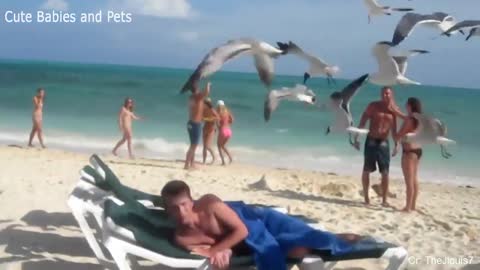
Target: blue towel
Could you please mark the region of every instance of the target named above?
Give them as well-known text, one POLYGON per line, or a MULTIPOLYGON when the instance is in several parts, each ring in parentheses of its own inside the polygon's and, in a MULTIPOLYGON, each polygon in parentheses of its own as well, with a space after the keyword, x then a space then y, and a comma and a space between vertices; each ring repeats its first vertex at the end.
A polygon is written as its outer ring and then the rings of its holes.
POLYGON ((352 245, 334 234, 314 229, 299 219, 284 214, 269 208, 257 207, 248 206, 242 202, 226 202, 228 206, 234 210, 246 226, 249 232, 245 242, 253 250, 256 265, 259 270, 275 269, 276 270, 286 270, 287 266, 286 261, 288 252, 297 247, 303 247, 320 250, 329 250, 332 255, 341 255, 352 251, 352 245))

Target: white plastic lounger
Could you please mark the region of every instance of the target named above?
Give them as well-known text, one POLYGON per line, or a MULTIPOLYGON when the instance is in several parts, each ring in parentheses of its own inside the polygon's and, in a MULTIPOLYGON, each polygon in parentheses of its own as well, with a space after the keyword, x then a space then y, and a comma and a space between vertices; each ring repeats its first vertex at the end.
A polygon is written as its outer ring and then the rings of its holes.
MULTIPOLYGON (((74 217, 77 221, 81 230, 94 254, 100 263, 105 266, 110 266, 113 262, 107 251, 101 248, 103 247, 101 233, 103 226, 103 202, 110 196, 117 196, 114 191, 120 189, 123 196, 128 196, 140 202, 144 205, 152 208, 160 204, 161 198, 160 196, 153 195, 129 188, 121 184, 117 177, 98 156, 94 155, 90 158, 90 162, 94 168, 86 165, 80 172, 80 178, 69 197, 67 203, 71 210, 74 217), (94 217, 96 223, 91 226, 87 221, 88 216, 94 217)), ((285 213, 288 211, 284 208, 276 207, 275 210, 285 213)))
MULTIPOLYGON (((174 229, 167 219, 159 219, 162 211, 155 213, 154 219, 149 215, 153 214, 140 205, 128 205, 115 199, 105 201, 103 237, 103 242, 112 255, 115 262, 120 270, 132 270, 128 257, 132 256, 139 257, 159 264, 158 269, 170 269, 174 268, 185 269, 210 269, 208 260, 189 253, 173 245, 169 240, 174 229)), ((351 253, 341 256, 333 256, 327 251, 321 251, 315 252, 301 261, 288 261, 292 265, 297 264, 300 270, 308 270, 331 269, 338 261, 362 259, 387 259, 389 263, 385 270, 395 270, 404 269, 407 262, 407 252, 403 247, 399 247, 392 244, 370 238, 357 242, 351 253)), ((243 256, 241 257, 233 257, 231 261, 231 269, 248 269, 254 268, 253 256, 243 256)))

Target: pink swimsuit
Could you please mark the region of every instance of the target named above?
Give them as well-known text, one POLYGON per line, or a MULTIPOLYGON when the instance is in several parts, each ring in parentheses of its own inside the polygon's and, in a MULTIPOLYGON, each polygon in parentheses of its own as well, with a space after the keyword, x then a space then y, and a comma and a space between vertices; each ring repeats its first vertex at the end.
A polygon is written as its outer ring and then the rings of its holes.
POLYGON ((232 135, 232 131, 228 123, 229 123, 230 119, 228 114, 221 117, 221 122, 220 120, 221 127, 220 131, 222 136, 225 138, 230 138, 232 135))

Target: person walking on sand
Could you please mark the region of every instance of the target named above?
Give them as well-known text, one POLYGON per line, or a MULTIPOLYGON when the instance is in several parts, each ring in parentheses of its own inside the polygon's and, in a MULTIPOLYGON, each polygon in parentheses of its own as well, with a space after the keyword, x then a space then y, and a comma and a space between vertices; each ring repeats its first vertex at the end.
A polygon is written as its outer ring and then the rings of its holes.
POLYGON ((192 93, 189 99, 189 120, 187 124, 187 129, 189 136, 190 142, 190 146, 186 154, 185 164, 184 169, 195 169, 195 155, 196 149, 199 143, 202 130, 202 122, 204 110, 204 100, 209 96, 211 83, 208 82, 203 92, 200 92, 197 85, 194 85, 192 89, 192 93))
MULTIPOLYGON (((418 169, 421 157, 422 157, 423 151, 421 147, 418 143, 414 143, 402 142, 402 159, 401 164, 406 186, 406 206, 401 210, 405 212, 416 211, 416 202, 418 195, 419 184, 418 183, 418 169)), ((422 105, 420 99, 413 97, 407 99, 406 107, 408 115, 403 114, 397 106, 393 106, 393 110, 396 115, 404 120, 402 126, 399 131, 395 136, 395 141, 400 142, 409 133, 415 132, 419 125, 418 120, 413 115, 415 113, 422 114, 422 105)), ((394 150, 394 156, 398 152, 398 148, 394 150)))
MULTIPOLYGON (((364 149, 364 163, 362 177, 362 182, 365 204, 369 204, 370 173, 375 172, 378 164, 378 169, 381 175, 382 205, 389 206, 387 200, 389 182, 390 150, 388 137, 390 133, 393 138, 397 131, 397 127, 396 116, 392 110, 392 106, 394 105, 393 90, 387 86, 381 89, 381 100, 377 101, 371 102, 363 113, 358 127, 363 129, 369 120, 370 123, 369 128, 369 132, 366 139, 364 149)), ((360 151, 360 145, 357 134, 355 137, 353 146, 360 151)))
POLYGON ((33 124, 32 129, 30 133, 28 145, 29 147, 33 147, 33 146, 32 142, 35 135, 36 134, 39 140, 40 144, 42 148, 46 148, 43 141, 43 109, 45 97, 45 91, 43 88, 39 88, 38 90, 37 88, 37 93, 33 98, 33 107, 32 120, 33 124))
POLYGON ((213 106, 210 98, 206 98, 204 102, 205 106, 203 117, 204 124, 203 129, 203 164, 207 163, 206 162, 207 156, 207 152, 211 153, 212 159, 210 165, 215 163, 216 159, 214 151, 212 149, 212 145, 215 134, 216 128, 216 124, 219 119, 218 114, 213 106))
POLYGON ((226 146, 229 140, 232 136, 231 123, 232 125, 234 120, 233 116, 226 106, 223 100, 219 100, 217 103, 217 110, 220 118, 219 123, 219 132, 217 142, 219 153, 222 161, 222 165, 226 165, 224 158, 223 151, 227 155, 229 159, 229 163, 232 163, 232 158, 230 153, 226 146))
POLYGON ((127 97, 125 100, 123 105, 120 111, 118 116, 118 120, 119 128, 123 135, 123 136, 120 140, 116 145, 112 151, 113 155, 117 156, 117 152, 118 148, 126 142, 128 147, 129 157, 134 160, 134 155, 133 155, 131 143, 132 139, 132 124, 133 120, 141 120, 143 119, 135 115, 133 111, 134 105, 133 99, 127 97))

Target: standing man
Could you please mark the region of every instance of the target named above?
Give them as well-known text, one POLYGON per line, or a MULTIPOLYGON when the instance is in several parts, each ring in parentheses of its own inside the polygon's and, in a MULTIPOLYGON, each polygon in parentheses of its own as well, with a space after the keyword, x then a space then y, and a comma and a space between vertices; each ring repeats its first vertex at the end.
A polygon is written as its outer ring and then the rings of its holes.
MULTIPOLYGON (((382 205, 388 207, 387 198, 389 182, 390 150, 388 137, 390 133, 394 137, 397 129, 396 116, 392 110, 396 106, 393 97, 393 90, 387 86, 381 89, 381 100, 370 103, 362 115, 358 128, 364 128, 368 120, 370 122, 368 135, 365 142, 364 151, 364 164, 362 176, 362 181, 365 204, 369 205, 369 190, 370 174, 376 170, 378 164, 378 169, 381 175, 382 205)), ((360 145, 357 134, 355 137, 354 147, 360 151, 360 145)))
POLYGON ((190 146, 187 152, 186 157, 184 169, 195 169, 195 152, 198 145, 200 141, 202 129, 202 122, 204 110, 204 99, 209 96, 210 90, 210 82, 208 82, 203 92, 200 92, 197 85, 194 85, 192 89, 192 93, 189 99, 189 120, 187 124, 187 128, 190 140, 190 146))

